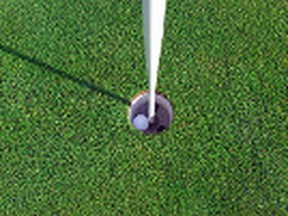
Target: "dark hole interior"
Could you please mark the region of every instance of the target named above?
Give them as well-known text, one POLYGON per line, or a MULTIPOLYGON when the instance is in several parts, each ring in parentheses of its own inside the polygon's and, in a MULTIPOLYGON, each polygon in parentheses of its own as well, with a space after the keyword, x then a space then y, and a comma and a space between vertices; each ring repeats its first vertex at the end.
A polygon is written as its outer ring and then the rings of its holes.
MULTIPOLYGON (((172 117, 170 113, 169 114, 170 103, 163 102, 163 100, 167 100, 168 99, 161 97, 163 98, 156 97, 156 101, 155 110, 156 111, 155 116, 154 122, 149 124, 148 130, 142 131, 146 134, 153 134, 160 133, 166 129, 169 125, 172 119, 172 117)), ((139 104, 135 104, 134 107, 131 118, 134 119, 137 115, 142 114, 148 117, 148 97, 143 97, 141 102, 141 98, 137 103, 139 104)))

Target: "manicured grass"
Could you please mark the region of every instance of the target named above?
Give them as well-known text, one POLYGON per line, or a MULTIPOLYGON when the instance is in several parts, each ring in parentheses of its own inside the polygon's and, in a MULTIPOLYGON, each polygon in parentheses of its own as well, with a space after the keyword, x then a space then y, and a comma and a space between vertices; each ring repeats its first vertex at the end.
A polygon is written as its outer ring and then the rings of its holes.
POLYGON ((174 121, 164 133, 154 136, 144 136, 130 126, 127 119, 128 103, 134 95, 147 88, 143 39, 141 2, 137 0, 81 0, 77 1, 39 0, 10 0, 0 2, 0 70, 1 76, 0 201, 0 212, 4 215, 225 215, 286 215, 288 210, 287 189, 287 106, 287 66, 285 35, 287 24, 284 1, 244 0, 220 1, 198 0, 168 1, 158 87, 172 102, 175 114, 174 121))

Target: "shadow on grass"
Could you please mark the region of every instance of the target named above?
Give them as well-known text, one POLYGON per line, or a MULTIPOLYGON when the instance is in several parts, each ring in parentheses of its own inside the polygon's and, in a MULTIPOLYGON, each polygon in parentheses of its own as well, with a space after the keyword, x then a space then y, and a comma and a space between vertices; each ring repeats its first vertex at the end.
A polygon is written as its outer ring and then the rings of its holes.
POLYGON ((81 86, 88 88, 96 92, 99 92, 105 95, 126 105, 130 105, 130 101, 116 94, 98 86, 96 86, 91 83, 68 74, 63 71, 53 67, 51 65, 29 57, 29 56, 22 54, 8 47, 4 46, 0 44, 0 50, 1 50, 6 53, 13 55, 23 60, 38 66, 39 67, 46 70, 56 74, 62 77, 70 80, 76 83, 81 86))

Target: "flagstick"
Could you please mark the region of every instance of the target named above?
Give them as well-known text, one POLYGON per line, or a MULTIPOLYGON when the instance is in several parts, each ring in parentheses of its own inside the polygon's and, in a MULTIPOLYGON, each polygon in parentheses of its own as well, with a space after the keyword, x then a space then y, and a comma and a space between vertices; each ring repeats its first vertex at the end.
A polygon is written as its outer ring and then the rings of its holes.
POLYGON ((164 24, 166 4, 166 0, 142 0, 143 10, 144 14, 144 34, 146 54, 146 63, 148 72, 149 80, 149 104, 148 113, 149 121, 153 122, 155 114, 156 95, 157 75, 158 70, 161 51, 162 39, 164 31, 164 24))

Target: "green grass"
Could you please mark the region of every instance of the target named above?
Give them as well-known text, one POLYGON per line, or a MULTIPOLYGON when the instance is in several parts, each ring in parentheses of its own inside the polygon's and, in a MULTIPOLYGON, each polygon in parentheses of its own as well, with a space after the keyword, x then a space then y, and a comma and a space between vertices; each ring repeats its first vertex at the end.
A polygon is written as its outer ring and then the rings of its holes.
POLYGON ((173 122, 165 132, 155 136, 144 136, 129 126, 127 118, 127 104, 134 95, 147 88, 143 39, 141 1, 135 0, 81 0, 77 1, 39 0, 10 0, 0 2, 0 63, 1 83, 0 194, 0 215, 213 215, 287 215, 288 208, 287 153, 287 68, 286 18, 287 6, 284 0, 230 0, 168 1, 158 87, 172 102, 175 114, 173 122))

